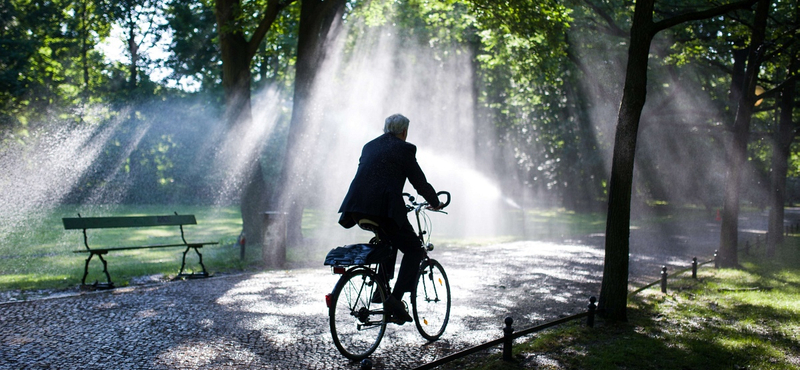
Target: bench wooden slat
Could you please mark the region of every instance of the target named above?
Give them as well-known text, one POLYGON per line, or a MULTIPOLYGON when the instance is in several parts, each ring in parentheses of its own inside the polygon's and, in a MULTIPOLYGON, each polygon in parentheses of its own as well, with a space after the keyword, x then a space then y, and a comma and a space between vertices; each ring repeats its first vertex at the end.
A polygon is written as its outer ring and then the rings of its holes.
POLYGON ((139 216, 117 217, 91 217, 69 218, 62 218, 65 229, 84 229, 107 228, 141 227, 164 226, 175 226, 193 224, 197 224, 196 220, 194 215, 163 215, 159 216, 139 216))
POLYGON ((134 246, 113 247, 105 248, 101 247, 99 248, 95 247, 90 249, 76 250, 71 251, 74 253, 85 253, 96 252, 97 253, 105 251, 134 250, 135 249, 161 248, 172 247, 191 247, 195 246, 200 247, 207 245, 215 245, 220 243, 218 242, 191 242, 187 244, 182 243, 174 244, 160 244, 156 245, 134 246))

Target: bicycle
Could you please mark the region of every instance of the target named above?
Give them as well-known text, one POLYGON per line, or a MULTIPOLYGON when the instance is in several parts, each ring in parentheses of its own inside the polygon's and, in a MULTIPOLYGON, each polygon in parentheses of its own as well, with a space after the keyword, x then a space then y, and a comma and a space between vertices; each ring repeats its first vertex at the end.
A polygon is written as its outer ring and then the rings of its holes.
MULTIPOLYGON (((383 307, 383 303, 390 293, 389 282, 393 277, 393 270, 397 250, 379 238, 379 224, 367 219, 358 221, 360 227, 375 234, 369 243, 348 245, 331 250, 326 257, 325 265, 330 265, 334 274, 342 274, 331 293, 326 295, 326 303, 329 310, 330 329, 335 346, 347 358, 356 361, 364 359, 375 351, 383 338, 390 315, 383 307)), ((442 265, 427 254, 435 248, 430 242, 431 223, 426 202, 417 202, 411 194, 403 193, 407 200, 406 210, 415 212, 418 233, 424 253, 417 277, 417 283, 411 294, 412 317, 418 331, 428 341, 438 340, 444 332, 449 320, 451 304, 450 285, 442 265)), ((442 208, 450 204, 450 192, 438 192, 437 196, 446 195, 447 199, 442 208)), ((440 210, 435 212, 446 213, 440 210)))

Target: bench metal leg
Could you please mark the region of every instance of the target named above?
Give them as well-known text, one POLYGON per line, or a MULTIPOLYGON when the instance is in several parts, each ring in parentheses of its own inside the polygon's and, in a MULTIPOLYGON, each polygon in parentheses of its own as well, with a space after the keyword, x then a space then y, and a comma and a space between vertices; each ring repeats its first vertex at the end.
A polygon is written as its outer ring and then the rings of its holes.
POLYGON ((88 275, 89 264, 91 260, 94 255, 94 253, 90 253, 88 258, 86 259, 85 264, 84 274, 82 280, 81 285, 84 286, 86 285, 86 281, 85 281, 88 275))
POLYGON ((111 280, 110 275, 107 269, 107 262, 102 256, 103 253, 91 251, 89 256, 86 260, 84 274, 82 280, 81 288, 86 289, 110 289, 114 288, 114 284, 111 280), (103 272, 107 279, 107 283, 98 283, 97 281, 91 285, 86 285, 86 279, 88 275, 89 266, 90 262, 94 255, 97 255, 103 265, 103 272))
POLYGON ((205 266, 204 267, 202 255, 199 250, 203 245, 188 245, 183 254, 182 263, 180 271, 177 277, 180 278, 186 277, 189 278, 204 278, 209 276, 205 266), (199 259, 199 263, 203 271, 200 273, 184 273, 185 266, 186 262, 186 256, 190 249, 194 249, 199 259))

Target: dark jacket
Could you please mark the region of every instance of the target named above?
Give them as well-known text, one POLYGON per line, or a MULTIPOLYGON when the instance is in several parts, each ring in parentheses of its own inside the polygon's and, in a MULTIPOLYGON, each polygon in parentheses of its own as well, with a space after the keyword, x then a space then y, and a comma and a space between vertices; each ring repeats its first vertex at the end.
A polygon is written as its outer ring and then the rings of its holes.
POLYGON ((419 195, 423 196, 427 202, 433 206, 438 206, 439 202, 434 189, 428 182, 416 159, 416 146, 387 133, 369 142, 363 147, 357 172, 339 210, 342 214, 339 223, 347 229, 355 225, 351 213, 357 213, 381 217, 387 217, 393 220, 400 226, 408 223, 407 214, 402 194, 406 179, 408 179, 419 195))

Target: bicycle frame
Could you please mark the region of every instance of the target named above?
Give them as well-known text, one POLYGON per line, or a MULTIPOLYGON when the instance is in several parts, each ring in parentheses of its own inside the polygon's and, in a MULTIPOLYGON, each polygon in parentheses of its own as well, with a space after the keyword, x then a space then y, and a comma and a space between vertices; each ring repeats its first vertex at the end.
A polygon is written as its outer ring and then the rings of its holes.
MULTIPOLYGON (((360 228, 374 232, 376 236, 367 244, 353 244, 336 248, 327 255, 325 264, 331 266, 334 273, 342 275, 331 293, 325 297, 329 312, 331 331, 335 345, 344 356, 354 360, 360 360, 370 355, 377 347, 383 337, 390 314, 382 306, 391 293, 389 283, 394 276, 397 249, 387 240, 380 237, 383 233, 377 223, 358 220, 360 228)), ((433 249, 433 245, 424 241, 427 234, 430 239, 430 226, 426 213, 428 203, 417 203, 411 195, 403 194, 408 197, 407 211, 414 211, 417 222, 417 232, 423 253, 416 284, 411 296, 413 320, 422 337, 432 341, 436 340, 443 334, 449 318, 450 306, 449 284, 444 270, 439 262, 429 257, 427 253, 433 249), (445 305, 437 304, 444 299, 445 305)), ((450 193, 439 192, 447 195, 447 201, 441 208, 450 203, 450 193)))
MULTIPOLYGON (((428 230, 424 229, 421 221, 420 214, 423 213, 423 217, 427 217, 424 213, 429 204, 427 202, 417 203, 414 197, 407 193, 402 193, 409 201, 412 204, 406 206, 408 211, 414 210, 417 223, 418 236, 425 251, 424 259, 428 258, 427 252, 433 250, 433 245, 425 242, 425 235, 428 234, 428 230)), ((437 193, 437 197, 441 195, 446 195, 447 199, 443 204, 442 208, 446 207, 451 202, 451 196, 449 192, 443 191, 437 193)), ((447 212, 439 210, 433 211, 436 212, 447 214, 447 212)))

